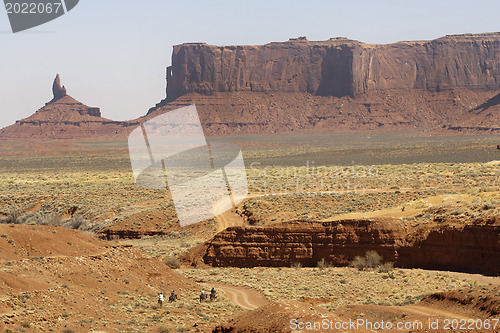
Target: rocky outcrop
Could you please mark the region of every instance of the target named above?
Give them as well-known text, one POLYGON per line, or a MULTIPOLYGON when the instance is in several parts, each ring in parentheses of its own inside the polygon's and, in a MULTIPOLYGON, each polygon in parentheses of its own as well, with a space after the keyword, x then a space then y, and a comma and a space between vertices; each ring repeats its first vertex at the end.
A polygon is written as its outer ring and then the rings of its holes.
POLYGON ((309 42, 305 38, 293 39, 283 43, 272 43, 260 46, 214 46, 203 43, 189 43, 174 46, 172 57, 172 66, 167 69, 167 98, 171 100, 190 92, 209 95, 218 92, 250 91, 255 92, 299 92, 325 96, 346 96, 355 97, 368 93, 389 90, 424 90, 433 92, 466 87, 472 89, 500 90, 500 33, 448 36, 430 41, 401 42, 384 45, 373 45, 343 38, 335 38, 320 42, 309 42))
POLYGON ((14 140, 35 139, 45 140, 54 139, 71 139, 80 138, 91 139, 109 137, 125 137, 133 128, 139 124, 138 120, 128 121, 115 121, 101 117, 101 113, 99 107, 90 107, 76 100, 66 93, 65 87, 60 85, 60 78, 58 74, 53 83, 53 99, 27 118, 16 121, 16 123, 0 130, 0 139, 14 140))
POLYGON ((385 45, 373 45, 343 38, 333 38, 326 41, 312 42, 302 37, 288 41, 257 46, 213 46, 202 43, 190 43, 173 46, 172 65, 167 68, 167 97, 148 111, 147 117, 129 121, 115 122, 101 117, 100 109, 74 103, 57 75, 53 84, 53 99, 37 112, 38 116, 26 118, 0 131, 0 139, 36 139, 126 136, 132 127, 147 119, 183 106, 196 104, 205 134, 212 136, 271 133, 314 130, 338 132, 408 130, 426 134, 461 133, 500 133, 500 126, 498 98, 500 91, 500 33, 448 36, 430 41, 401 42, 385 45), (65 111, 57 113, 40 112, 50 110, 65 111), (77 117, 74 111, 84 118, 77 117))
POLYGON ((440 134, 450 133, 500 133, 497 105, 488 102, 500 93, 500 33, 483 34, 448 36, 430 41, 401 42, 385 45, 373 45, 343 38, 333 38, 327 41, 313 42, 303 38, 257 46, 214 46, 203 43, 190 43, 173 46, 172 65, 167 68, 167 97, 148 111, 148 115, 154 116, 185 105, 196 104, 206 135, 229 135, 299 131, 312 129, 342 132, 368 131, 406 130, 440 134))
POLYGON ((395 263, 401 267, 417 267, 429 269, 458 271, 488 274, 495 275, 500 275, 500 261, 497 254, 500 253, 500 225, 487 225, 444 226, 433 228, 423 234, 417 235, 410 234, 405 245, 398 249, 398 258, 395 263))
POLYGON ((262 227, 236 227, 230 228, 218 234, 210 241, 204 258, 204 262, 213 266, 242 266, 246 267, 261 266, 289 266, 297 262, 307 266, 315 266, 317 262, 323 259, 337 266, 346 265, 357 255, 363 255, 366 251, 377 247, 386 260, 394 261, 396 254, 396 248, 403 244, 402 232, 395 223, 389 220, 379 220, 375 222, 368 220, 345 220, 341 221, 319 223, 311 222, 300 222, 274 226, 262 227))
POLYGON ((443 226, 409 232, 399 226, 397 220, 383 219, 372 220, 345 220, 330 222, 298 222, 266 227, 232 227, 218 234, 206 244, 206 250, 203 255, 203 262, 212 266, 230 266, 243 267, 266 266, 289 266, 296 262, 306 266, 314 266, 322 259, 337 266, 347 266, 356 256, 363 255, 369 250, 375 250, 387 261, 392 261, 396 266, 410 268, 416 267, 429 269, 450 270, 500 275, 500 267, 497 255, 500 251, 499 233, 500 224, 487 222, 483 225, 443 226))
POLYGON ((53 98, 51 102, 57 101, 67 95, 67 92, 65 87, 63 85, 61 88, 60 78, 59 74, 57 74, 54 80, 52 88, 53 94, 53 98))

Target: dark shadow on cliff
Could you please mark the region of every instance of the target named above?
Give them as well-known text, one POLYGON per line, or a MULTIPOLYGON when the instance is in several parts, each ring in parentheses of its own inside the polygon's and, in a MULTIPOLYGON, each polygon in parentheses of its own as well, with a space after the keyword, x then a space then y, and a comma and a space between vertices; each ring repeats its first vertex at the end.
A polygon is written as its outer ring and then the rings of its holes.
POLYGON ((321 80, 315 95, 322 96, 327 96, 342 97, 347 96, 354 97, 353 86, 353 73, 352 69, 353 57, 353 52, 351 47, 343 46, 341 48, 335 47, 330 48, 327 50, 327 54, 321 64, 321 80))
POLYGON ((500 93, 498 94, 487 101, 486 102, 471 110, 471 112, 478 111, 476 114, 479 114, 491 107, 500 105, 500 93))

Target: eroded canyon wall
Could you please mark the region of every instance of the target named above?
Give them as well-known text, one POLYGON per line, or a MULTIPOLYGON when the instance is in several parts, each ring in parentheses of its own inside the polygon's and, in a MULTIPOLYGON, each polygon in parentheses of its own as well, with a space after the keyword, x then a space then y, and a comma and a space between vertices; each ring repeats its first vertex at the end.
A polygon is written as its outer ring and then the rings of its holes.
POLYGON ((265 266, 288 267, 296 263, 313 267, 322 259, 336 266, 346 266, 357 256, 363 256, 368 250, 375 250, 387 261, 393 262, 397 267, 450 270, 497 275, 500 275, 500 227, 497 223, 485 225, 440 226, 409 232, 398 225, 397 220, 385 219, 373 220, 348 220, 331 222, 289 223, 281 225, 260 227, 235 227, 229 228, 218 234, 210 241, 206 243, 203 255, 203 262, 212 266, 229 266, 244 267, 265 266))

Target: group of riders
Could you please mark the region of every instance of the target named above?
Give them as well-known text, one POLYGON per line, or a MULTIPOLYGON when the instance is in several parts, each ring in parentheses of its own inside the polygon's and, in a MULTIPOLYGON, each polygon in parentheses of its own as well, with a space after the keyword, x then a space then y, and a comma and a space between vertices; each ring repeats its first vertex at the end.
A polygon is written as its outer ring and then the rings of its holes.
MULTIPOLYGON (((217 298, 215 288, 212 288, 208 297, 208 294, 204 292, 206 291, 202 288, 199 298, 200 304, 202 301, 206 301, 209 298, 211 302, 217 298)), ((177 300, 177 296, 174 291, 172 291, 168 299, 170 303, 175 301, 177 300)), ((164 302, 164 297, 163 293, 159 293, 158 298, 158 306, 162 306, 164 302)))

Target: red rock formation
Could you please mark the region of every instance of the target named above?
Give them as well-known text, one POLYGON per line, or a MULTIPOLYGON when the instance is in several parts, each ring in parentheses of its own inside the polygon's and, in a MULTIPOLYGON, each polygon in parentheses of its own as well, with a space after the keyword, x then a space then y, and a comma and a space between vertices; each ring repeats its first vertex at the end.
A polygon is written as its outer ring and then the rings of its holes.
POLYGON ((469 111, 496 95, 494 91, 473 91, 466 89, 456 89, 439 93, 424 91, 418 93, 402 90, 393 90, 382 93, 369 93, 356 98, 346 97, 318 96, 307 93, 282 93, 228 92, 218 93, 208 96, 190 92, 170 102, 150 113, 150 118, 173 109, 195 103, 206 135, 235 135, 242 134, 288 132, 314 129, 322 131, 348 132, 355 131, 386 131, 390 130, 429 131, 433 129, 441 130, 446 123, 453 127, 459 122, 477 132, 477 127, 486 128, 480 132, 500 133, 500 124, 491 123, 487 126, 477 123, 470 116, 469 111))
POLYGON ((57 74, 54 80, 52 88, 53 94, 53 98, 51 102, 57 101, 58 100, 67 95, 67 92, 65 87, 63 86, 61 87, 60 79, 59 74, 57 74))
MULTIPOLYGON (((191 43, 174 46, 171 65, 167 69, 167 98, 149 110, 148 117, 153 117, 173 109, 190 104, 197 105, 206 135, 229 135, 317 130, 345 132, 374 130, 385 131, 392 129, 430 133, 454 132, 465 133, 500 133, 500 123, 497 97, 500 93, 500 33, 485 34, 448 36, 431 41, 400 42, 386 45, 371 45, 343 38, 333 38, 327 41, 313 42, 300 38, 281 43, 272 43, 260 46, 213 46, 202 43, 191 43)), ((31 139, 107 137, 126 136, 130 127, 137 125, 143 118, 125 122, 116 122, 101 118, 99 109, 82 106, 77 110, 83 118, 61 116, 62 124, 44 120, 24 119, 0 132, 0 139, 31 139), (93 117, 89 122, 85 119, 87 115, 93 117)), ((53 85, 54 98, 50 103, 71 113, 73 102, 61 102, 68 96, 57 75, 53 85)))
POLYGON ((151 117, 188 104, 196 104, 206 133, 210 135, 223 135, 255 133, 268 133, 314 129, 334 131, 386 130, 391 129, 422 130, 494 133, 500 132, 500 124, 495 106, 487 102, 500 92, 500 33, 448 36, 431 41, 402 42, 385 45, 371 45, 343 38, 335 38, 321 42, 311 42, 301 38, 282 43, 272 43, 260 46, 213 46, 202 43, 191 43, 174 46, 171 65, 167 69, 167 98, 148 111, 151 117))
POLYGON ((414 232, 408 232, 400 227, 396 220, 384 220, 347 220, 331 222, 303 222, 264 227, 232 227, 216 235, 211 241, 207 242, 203 257, 204 263, 214 266, 231 266, 242 267, 265 266, 289 266, 295 262, 314 267, 321 258, 337 266, 344 266, 353 260, 355 256, 362 255, 369 250, 375 250, 387 261, 391 261, 399 267, 416 267, 430 269, 451 270, 500 275, 500 262, 497 255, 500 251, 500 244, 499 240, 500 224, 487 222, 477 225, 428 227, 414 232))
POLYGON ((371 45, 343 38, 335 38, 321 42, 310 42, 305 39, 295 39, 282 43, 272 43, 261 46, 213 46, 202 43, 190 43, 173 46, 172 64, 167 75, 167 99, 172 100, 187 93, 192 92, 209 95, 216 92, 250 91, 257 92, 298 92, 337 97, 348 96, 354 97, 371 92, 376 92, 395 89, 400 90, 420 89, 434 92, 462 87, 477 89, 500 90, 500 33, 448 36, 430 41, 401 42, 387 45, 371 45))
POLYGON ((410 234, 405 246, 398 249, 398 258, 396 262, 400 267, 419 267, 429 269, 447 270, 480 273, 496 275, 500 275, 500 258, 497 257, 500 252, 500 225, 475 225, 453 226, 442 226, 433 228, 425 231, 421 234, 413 235, 410 234))
POLYGON ((0 139, 18 140, 21 139, 39 139, 43 140, 54 139, 73 139, 78 138, 91 139, 107 137, 124 137, 138 124, 138 120, 120 122, 111 120, 101 117, 100 109, 96 107, 90 107, 76 100, 66 93, 64 86, 61 87, 59 75, 57 75, 53 84, 53 88, 54 98, 43 107, 27 118, 16 121, 16 123, 0 130, 0 139))
POLYGON ((317 262, 323 259, 336 265, 347 265, 355 256, 364 255, 366 251, 377 248, 379 252, 386 260, 394 261, 396 256, 396 248, 403 245, 404 234, 392 220, 346 220, 341 221, 318 223, 303 222, 264 227, 237 227, 229 228, 218 234, 208 243, 208 247, 204 256, 204 262, 213 266, 242 266, 246 267, 261 266, 289 266, 296 262, 309 266, 315 266, 317 262))

